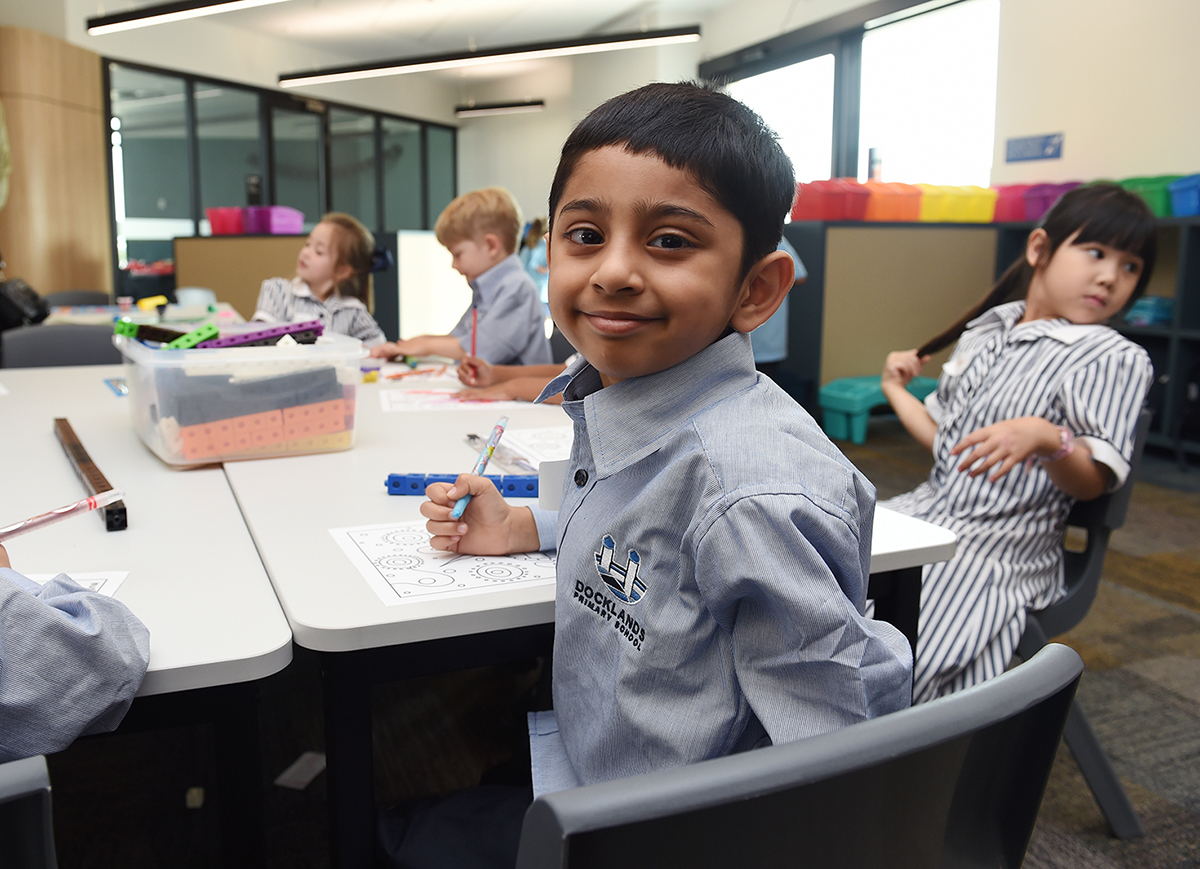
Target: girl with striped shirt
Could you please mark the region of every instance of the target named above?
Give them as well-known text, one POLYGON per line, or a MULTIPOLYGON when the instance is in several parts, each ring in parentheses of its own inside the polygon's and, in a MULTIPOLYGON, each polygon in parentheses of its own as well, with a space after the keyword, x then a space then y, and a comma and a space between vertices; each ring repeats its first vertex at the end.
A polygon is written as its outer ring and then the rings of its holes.
POLYGON ((887 507, 950 528, 959 536, 955 558, 925 568, 914 674, 914 704, 955 691, 1004 672, 1024 631, 1026 609, 1041 609, 1064 594, 1061 553, 1066 517, 1074 500, 1090 500, 1125 483, 1137 418, 1152 381, 1152 366, 1145 350, 1103 324, 1143 293, 1155 262, 1155 217, 1140 198, 1113 184, 1097 183, 1065 193, 1028 237, 1024 255, 1006 271, 989 294, 954 326, 919 349, 890 353, 882 377, 883 391, 907 430, 934 454, 930 479, 913 491, 882 503, 887 507), (958 339, 958 345, 942 371, 936 392, 922 402, 904 388, 932 355, 958 339), (999 304, 1012 296, 1024 300, 999 304))
POLYGON ((376 250, 374 236, 352 215, 334 212, 326 214, 309 235, 298 256, 295 278, 290 280, 280 277, 263 281, 252 320, 273 323, 294 323, 318 319, 326 330, 359 339, 368 347, 384 343, 387 338, 368 310, 371 284, 370 273, 386 263, 386 254, 376 250))

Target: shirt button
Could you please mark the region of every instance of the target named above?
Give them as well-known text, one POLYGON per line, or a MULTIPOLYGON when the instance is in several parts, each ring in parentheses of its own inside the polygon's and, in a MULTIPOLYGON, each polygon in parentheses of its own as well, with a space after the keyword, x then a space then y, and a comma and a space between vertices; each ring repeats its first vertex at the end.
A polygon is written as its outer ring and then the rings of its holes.
POLYGON ((577 487, 582 487, 586 485, 588 481, 588 474, 585 469, 580 469, 575 472, 574 481, 577 487))

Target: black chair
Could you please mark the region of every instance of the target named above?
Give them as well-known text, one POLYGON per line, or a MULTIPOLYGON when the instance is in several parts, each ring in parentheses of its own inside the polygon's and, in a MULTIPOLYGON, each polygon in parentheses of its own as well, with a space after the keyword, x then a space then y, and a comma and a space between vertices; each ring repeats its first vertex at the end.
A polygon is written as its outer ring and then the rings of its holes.
POLYGON ((656 773, 544 795, 531 804, 523 822, 517 869, 705 867, 873 867, 1020 867, 1027 849, 1064 724, 1083 666, 1076 652, 1053 643, 1026 662, 989 681, 922 705, 815 737, 656 773))
POLYGON ((49 293, 42 297, 49 306, 107 306, 113 304, 111 296, 103 291, 80 289, 75 289, 49 293))
MULTIPOLYGON (((1027 625, 1016 652, 1023 660, 1032 657, 1054 637, 1064 634, 1080 623, 1087 614, 1096 596, 1111 532, 1124 524, 1135 478, 1149 432, 1151 413, 1143 409, 1138 419, 1130 470, 1126 482, 1120 489, 1091 501, 1075 503, 1068 517, 1068 525, 1086 530, 1086 544, 1082 551, 1064 550, 1064 569, 1067 591, 1065 597, 1045 609, 1027 614, 1027 625)), ((1124 840, 1144 836, 1144 830, 1110 762, 1078 702, 1074 702, 1064 732, 1065 739, 1114 834, 1124 840)))
POLYGON ((113 327, 108 325, 74 324, 64 323, 52 325, 26 325, 0 332, 0 368, 17 368, 122 363, 122 355, 112 343, 113 327))
POLYGON ((51 797, 47 766, 44 756, 37 756, 0 764, 0 865, 14 869, 53 869, 57 866, 53 832, 51 797))

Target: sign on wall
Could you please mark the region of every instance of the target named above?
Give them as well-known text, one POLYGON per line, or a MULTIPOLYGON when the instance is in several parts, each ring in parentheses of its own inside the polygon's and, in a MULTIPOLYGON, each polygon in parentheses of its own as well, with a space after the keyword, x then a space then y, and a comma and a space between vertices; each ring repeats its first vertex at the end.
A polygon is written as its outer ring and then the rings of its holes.
POLYGON ((1062 151, 1064 137, 1063 133, 1025 137, 1009 138, 1006 142, 1006 163, 1036 160, 1061 159, 1062 151))

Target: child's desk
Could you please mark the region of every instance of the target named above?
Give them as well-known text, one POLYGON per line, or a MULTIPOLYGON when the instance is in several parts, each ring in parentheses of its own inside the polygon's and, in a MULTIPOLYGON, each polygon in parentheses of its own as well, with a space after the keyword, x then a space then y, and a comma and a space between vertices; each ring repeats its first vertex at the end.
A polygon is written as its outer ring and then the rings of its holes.
MULTIPOLYGON (((475 595, 384 605, 336 543, 330 529, 418 519, 421 498, 387 495, 384 484, 389 473, 456 473, 470 469, 475 453, 463 443, 466 433, 487 434, 501 413, 508 413, 510 430, 569 424, 560 406, 498 407, 484 404, 472 409, 383 412, 379 391, 411 385, 409 378, 363 385, 359 390, 355 445, 350 451, 302 457, 226 463, 225 470, 298 643, 320 653, 324 678, 326 744, 333 867, 356 867, 370 864, 373 838, 372 771, 370 687, 375 682, 530 657, 548 652, 553 641, 553 585, 505 588, 475 595)), ((906 588, 914 631, 921 565, 953 555, 954 535, 918 520, 881 510, 876 520, 876 575, 906 588)))
POLYGON ((259 772, 256 681, 281 670, 291 661, 291 633, 223 472, 218 466, 184 472, 170 469, 141 444, 133 430, 128 398, 118 396, 104 381, 124 374, 123 365, 0 369, 0 418, 4 421, 6 460, 0 464, 0 491, 4 491, 5 524, 78 500, 85 492, 55 435, 54 418, 67 418, 94 464, 113 486, 125 490, 129 527, 108 533, 98 515, 81 515, 10 540, 6 545, 13 567, 26 575, 128 570, 115 595, 149 627, 152 649, 148 671, 121 731, 181 722, 210 721, 215 724, 217 769, 223 797, 219 800, 226 865, 262 866, 262 791, 259 772))

